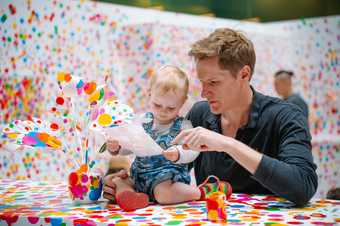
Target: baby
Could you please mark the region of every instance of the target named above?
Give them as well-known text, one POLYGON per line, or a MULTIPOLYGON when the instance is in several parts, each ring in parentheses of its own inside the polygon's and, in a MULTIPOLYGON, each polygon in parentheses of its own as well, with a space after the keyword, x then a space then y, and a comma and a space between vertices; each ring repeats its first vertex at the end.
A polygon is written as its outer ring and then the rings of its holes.
MULTIPOLYGON (((116 194, 115 198, 118 205, 123 209, 128 211, 146 207, 150 201, 157 202, 161 204, 172 204, 195 200, 203 200, 208 193, 213 191, 212 184, 208 184, 198 187, 190 185, 190 177, 188 169, 188 163, 192 162, 197 157, 199 153, 191 150, 184 150, 181 145, 172 145, 171 141, 179 134, 181 130, 192 128, 190 121, 178 116, 180 110, 187 98, 189 83, 188 77, 182 70, 174 66, 163 66, 150 81, 149 94, 150 111, 144 114, 145 120, 143 127, 144 129, 164 151, 162 155, 158 155, 145 157, 136 157, 130 169, 130 178, 123 179, 119 177, 114 178, 114 182, 116 186, 116 194)), ((132 153, 120 146, 118 140, 107 140, 107 148, 112 155, 132 153)), ((231 188, 229 184, 225 182, 220 182, 220 186, 216 190, 231 194, 231 188)))

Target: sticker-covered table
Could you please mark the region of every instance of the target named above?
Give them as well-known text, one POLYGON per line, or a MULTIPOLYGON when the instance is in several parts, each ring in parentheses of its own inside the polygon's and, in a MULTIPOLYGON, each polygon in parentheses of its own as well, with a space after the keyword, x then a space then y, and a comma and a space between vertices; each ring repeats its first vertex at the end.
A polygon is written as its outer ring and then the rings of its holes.
MULTIPOLYGON (((209 225, 214 224, 207 220, 205 202, 191 202, 182 204, 162 206, 158 205, 150 205, 149 207, 132 212, 124 212, 117 205, 109 204, 104 200, 91 204, 75 204, 69 197, 66 183, 48 182, 33 182, 26 180, 17 181, 13 180, 0 180, 0 225, 95 225, 209 225)), ((333 225, 340 224, 340 201, 330 200, 314 200, 307 206, 303 208, 294 208, 291 203, 279 198, 271 196, 263 196, 243 194, 233 194, 232 199, 227 202, 227 223, 230 225, 286 225, 290 224, 321 225, 333 225)))

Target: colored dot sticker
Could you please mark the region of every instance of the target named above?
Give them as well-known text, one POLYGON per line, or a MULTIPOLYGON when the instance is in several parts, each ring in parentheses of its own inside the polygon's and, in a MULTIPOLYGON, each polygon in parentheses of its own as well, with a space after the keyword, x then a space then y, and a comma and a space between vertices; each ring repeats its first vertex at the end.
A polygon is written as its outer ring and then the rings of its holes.
POLYGON ((89 82, 91 83, 86 83, 84 87, 84 89, 85 93, 89 95, 93 93, 96 89, 97 86, 95 82, 89 82))
POLYGON ((22 140, 22 143, 26 145, 34 146, 38 143, 36 139, 34 137, 28 136, 24 136, 22 140))
POLYGON ((2 18, 0 19, 3 24, 7 19, 7 16, 8 15, 4 14, 0 17, 2 18))
POLYGON ((64 98, 59 96, 59 97, 56 98, 56 103, 59 105, 63 105, 64 103, 64 98))
POLYGON ((108 114, 104 114, 100 115, 98 119, 98 123, 102 126, 107 126, 111 124, 112 120, 111 116, 108 114))
POLYGON ((53 122, 50 126, 50 128, 54 131, 58 130, 59 128, 58 124, 54 123, 53 122))

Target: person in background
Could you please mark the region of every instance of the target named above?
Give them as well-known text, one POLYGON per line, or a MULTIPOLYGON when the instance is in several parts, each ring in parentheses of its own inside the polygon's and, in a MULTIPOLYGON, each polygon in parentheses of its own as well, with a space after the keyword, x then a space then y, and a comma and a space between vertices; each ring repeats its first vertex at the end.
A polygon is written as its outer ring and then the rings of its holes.
POLYGON ((294 77, 294 73, 290 71, 282 70, 280 70, 275 73, 274 78, 274 86, 277 93, 281 96, 283 100, 287 101, 296 105, 301 109, 303 113, 307 118, 308 119, 309 112, 307 103, 306 103, 300 95, 296 93, 294 93, 292 82, 292 78, 294 77))
POLYGON ((335 187, 337 188, 333 188, 328 191, 327 194, 326 198, 329 199, 340 200, 340 187, 335 187))
MULTIPOLYGON (((161 68, 151 80, 149 89, 150 107, 150 111, 145 113, 143 123, 144 130, 155 140, 164 151, 161 155, 142 157, 137 156, 131 166, 129 178, 126 174, 124 178, 116 177, 109 180, 105 179, 104 193, 104 197, 111 199, 115 198, 119 206, 123 209, 128 211, 146 207, 149 201, 156 202, 162 204, 172 204, 195 200, 204 200, 207 194, 216 190, 223 192, 230 196, 231 188, 227 182, 220 182, 218 188, 216 184, 210 183, 199 186, 190 185, 190 177, 187 163, 192 162, 200 153, 189 150, 183 150, 182 145, 172 145, 171 142, 182 130, 192 128, 191 122, 177 115, 187 98, 189 81, 185 73, 177 67, 173 66, 166 66, 161 68)), ((131 154, 133 151, 120 146, 118 141, 110 139, 106 142, 108 151, 113 155, 120 154, 131 154)))

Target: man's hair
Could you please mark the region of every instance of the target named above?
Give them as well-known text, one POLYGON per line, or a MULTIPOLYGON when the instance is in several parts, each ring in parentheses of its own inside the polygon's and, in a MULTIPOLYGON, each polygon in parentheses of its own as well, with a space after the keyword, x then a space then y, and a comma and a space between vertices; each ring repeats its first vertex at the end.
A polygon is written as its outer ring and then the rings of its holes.
POLYGON ((221 69, 229 70, 235 75, 243 66, 248 65, 251 70, 251 75, 253 74, 255 65, 256 57, 254 47, 252 42, 248 39, 240 32, 227 28, 220 28, 217 29, 207 37, 202 39, 198 41, 193 44, 189 53, 190 56, 193 56, 196 61, 211 57, 217 56, 219 65, 221 69))
POLYGON ((185 72, 178 67, 170 65, 165 65, 160 68, 157 72, 151 79, 149 86, 149 88, 150 92, 153 88, 157 88, 157 92, 158 90, 162 96, 163 95, 170 91, 182 91, 185 98, 186 98, 188 94, 189 84, 189 80, 185 72))
POLYGON ((274 76, 275 78, 282 75, 283 74, 285 74, 289 76, 290 78, 294 76, 294 73, 292 71, 284 70, 280 70, 278 71, 274 74, 274 76))

